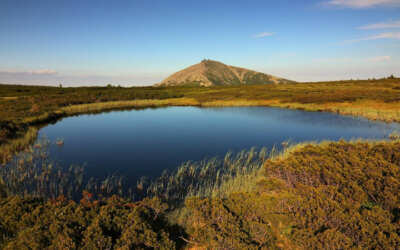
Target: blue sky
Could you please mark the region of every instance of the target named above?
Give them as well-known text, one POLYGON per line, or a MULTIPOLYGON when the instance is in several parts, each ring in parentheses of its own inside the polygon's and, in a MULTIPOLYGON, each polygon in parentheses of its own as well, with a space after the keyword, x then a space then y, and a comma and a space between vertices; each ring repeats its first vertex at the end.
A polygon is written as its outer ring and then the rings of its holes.
POLYGON ((227 64, 244 67, 299 81, 311 81, 381 77, 391 74, 400 75, 400 0, 338 0, 224 1, 220 0, 186 1, 145 0, 108 1, 0 0, 0 82, 25 84, 102 85, 109 83, 125 85, 149 85, 157 82, 176 71, 207 58, 221 61, 227 64))

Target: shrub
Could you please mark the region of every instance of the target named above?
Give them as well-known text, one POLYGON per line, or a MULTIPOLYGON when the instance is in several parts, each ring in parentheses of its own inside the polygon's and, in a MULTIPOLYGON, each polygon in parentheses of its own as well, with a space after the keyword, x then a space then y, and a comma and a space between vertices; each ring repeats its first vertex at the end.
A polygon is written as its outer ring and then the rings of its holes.
POLYGON ((171 238, 172 227, 168 225, 163 216, 155 211, 149 204, 160 203, 155 200, 145 202, 131 203, 115 196, 102 201, 83 201, 79 204, 61 197, 55 200, 46 201, 39 199, 34 199, 14 197, 1 200, 0 205, 0 221, 1 243, 5 249, 74 249, 78 248, 91 249, 174 249, 176 239, 171 238))

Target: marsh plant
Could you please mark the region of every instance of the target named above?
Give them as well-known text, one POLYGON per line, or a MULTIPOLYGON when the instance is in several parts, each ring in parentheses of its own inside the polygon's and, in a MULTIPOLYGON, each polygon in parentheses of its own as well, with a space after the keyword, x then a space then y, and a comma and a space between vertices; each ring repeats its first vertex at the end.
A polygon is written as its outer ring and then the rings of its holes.
POLYGON ((400 140, 400 132, 398 131, 393 131, 388 137, 389 139, 394 141, 399 140, 400 140))
POLYGON ((27 195, 53 197, 64 194, 71 197, 76 190, 76 188, 82 184, 83 176, 83 168, 71 166, 68 170, 64 170, 56 164, 50 160, 48 150, 50 142, 44 138, 39 140, 37 143, 21 152, 8 163, 0 168, 0 176, 1 180, 6 187, 7 192, 11 195, 27 195))
POLYGON ((33 196, 47 198, 55 198, 61 195, 78 201, 84 191, 90 192, 96 198, 109 197, 115 194, 131 200, 140 200, 146 197, 158 197, 170 203, 177 204, 182 202, 189 196, 210 197, 223 197, 233 192, 244 191, 251 191, 256 184, 255 180, 265 160, 278 151, 274 149, 268 152, 267 148, 244 150, 237 153, 229 152, 223 157, 217 157, 196 161, 185 162, 172 171, 165 170, 159 177, 151 179, 144 176, 138 180, 131 180, 120 175, 111 175, 101 179, 92 178, 85 173, 85 166, 73 165, 66 167, 51 159, 49 148, 51 143, 47 138, 40 138, 37 143, 15 156, 9 163, 0 168, 0 181, 5 187, 9 195, 33 196))
POLYGON ((265 147, 257 151, 255 147, 248 150, 243 150, 237 153, 229 152, 223 157, 220 158, 216 157, 199 161, 190 161, 186 162, 171 172, 165 170, 160 177, 147 183, 142 179, 138 184, 147 190, 147 195, 152 197, 155 196, 173 203, 183 201, 188 197, 192 196, 205 197, 223 197, 230 193, 237 191, 251 191, 256 184, 254 180, 263 164, 269 155, 268 151, 265 147))
POLYGON ((103 180, 96 179, 85 176, 85 166, 73 165, 66 168, 57 162, 51 159, 49 149, 51 142, 45 138, 40 138, 37 143, 16 155, 10 162, 0 167, 0 184, 5 187, 6 192, 10 195, 31 196, 47 198, 55 198, 61 195, 75 200, 80 199, 83 191, 87 190, 95 193, 99 196, 110 196, 113 194, 122 194, 121 188, 122 178, 114 175, 108 177, 103 180))
POLYGON ((63 146, 64 144, 64 139, 62 138, 58 138, 55 143, 55 144, 59 146, 63 146))

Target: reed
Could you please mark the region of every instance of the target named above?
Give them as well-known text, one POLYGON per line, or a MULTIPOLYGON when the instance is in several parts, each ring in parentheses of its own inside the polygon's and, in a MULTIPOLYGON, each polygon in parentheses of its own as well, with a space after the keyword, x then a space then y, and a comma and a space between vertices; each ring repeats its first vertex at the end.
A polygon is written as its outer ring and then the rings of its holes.
POLYGON ((396 141, 400 140, 400 133, 397 131, 395 131, 391 133, 388 137, 390 140, 396 141))
POLYGON ((55 144, 59 146, 63 146, 64 144, 64 139, 62 138, 58 138, 55 143, 55 144))
POLYGON ((6 184, 9 195, 30 195, 48 198, 54 198, 60 195, 77 200, 85 189, 96 197, 107 197, 116 194, 132 200, 140 200, 146 197, 158 197, 172 204, 181 204, 188 196, 202 196, 223 197, 229 193, 246 190, 251 191, 256 185, 255 178, 264 161, 272 155, 264 147, 258 151, 254 148, 247 151, 244 150, 235 154, 229 152, 223 157, 216 157, 199 161, 189 161, 184 163, 171 172, 165 171, 157 178, 151 179, 143 177, 136 181, 131 180, 119 175, 111 175, 101 179, 92 178, 86 174, 85 166, 77 166, 63 167, 51 158, 49 151, 50 141, 45 138, 40 138, 36 144, 19 153, 0 169, 0 178, 6 184))
POLYGON ((29 127, 26 133, 22 137, 10 140, 9 141, 5 143, 0 145, 0 167, 10 160, 11 160, 14 155, 19 152, 27 148, 31 145, 32 145, 36 138, 37 138, 37 134, 38 130, 36 127, 29 127))
POLYGON ((6 164, 0 168, 0 183, 3 183, 4 189, 8 196, 16 195, 23 196, 31 196, 49 199, 53 199, 61 195, 74 200, 80 200, 82 192, 86 190, 96 195, 97 198, 105 197, 109 197, 115 194, 134 198, 135 194, 130 189, 123 193, 123 177, 114 175, 108 176, 103 179, 94 179, 86 175, 85 166, 73 165, 67 167, 59 165, 56 161, 52 160, 49 151, 50 142, 45 138, 40 138, 36 144, 27 148, 15 156, 6 164))
POLYGON ((228 152, 224 157, 220 158, 216 157, 199 161, 190 161, 184 163, 172 172, 164 171, 160 177, 148 183, 140 183, 141 186, 145 186, 147 191, 147 195, 151 197, 156 196, 175 204, 182 202, 188 197, 192 196, 209 197, 223 197, 233 192, 245 190, 250 191, 255 187, 256 183, 254 180, 257 176, 257 173, 262 166, 264 161, 268 158, 268 152, 266 148, 262 148, 258 151, 254 148, 247 151, 244 150, 235 154, 228 152))
POLYGON ((37 197, 54 198, 60 195, 64 195, 73 199, 76 192, 80 191, 83 181, 83 167, 73 166, 66 170, 61 167, 55 162, 50 159, 48 148, 49 148, 50 143, 47 139, 41 138, 39 142, 20 153, 4 166, 0 168, 0 178, 5 185, 8 195, 33 196, 37 197))
MULTIPOLYGON (((85 166, 74 165, 67 167, 63 167, 51 158, 49 151, 50 142, 45 138, 40 138, 39 142, 16 155, 4 166, 0 168, 0 181, 6 184, 8 195, 28 195, 46 198, 54 198, 60 195, 76 200, 80 200, 83 190, 92 193, 95 198, 107 197, 118 195, 127 199, 137 201, 149 197, 157 197, 168 203, 173 208, 179 208, 189 197, 212 198, 224 198, 234 193, 250 193, 256 190, 259 182, 263 175, 262 170, 266 162, 274 160, 282 160, 310 145, 325 146, 332 142, 327 141, 319 142, 305 142, 296 144, 285 142, 268 150, 267 148, 243 150, 236 153, 230 151, 223 157, 208 158, 200 161, 186 161, 172 171, 165 170, 159 177, 151 179, 144 176, 138 180, 132 180, 120 175, 112 175, 99 179, 88 176, 85 170, 85 166)), ((372 145, 378 142, 368 141, 372 145)), ((350 143, 357 143, 361 141, 357 140, 350 143)))

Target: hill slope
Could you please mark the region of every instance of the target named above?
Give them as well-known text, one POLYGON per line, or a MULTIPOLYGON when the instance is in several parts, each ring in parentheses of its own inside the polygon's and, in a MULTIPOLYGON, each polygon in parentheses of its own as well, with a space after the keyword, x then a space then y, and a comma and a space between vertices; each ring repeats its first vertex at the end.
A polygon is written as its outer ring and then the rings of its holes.
POLYGON ((242 68, 226 65, 220 62, 209 60, 204 60, 199 63, 191 66, 175 73, 167 78, 156 86, 179 86, 186 85, 207 86, 228 85, 251 84, 273 84, 288 83, 292 81, 266 74, 242 68))

